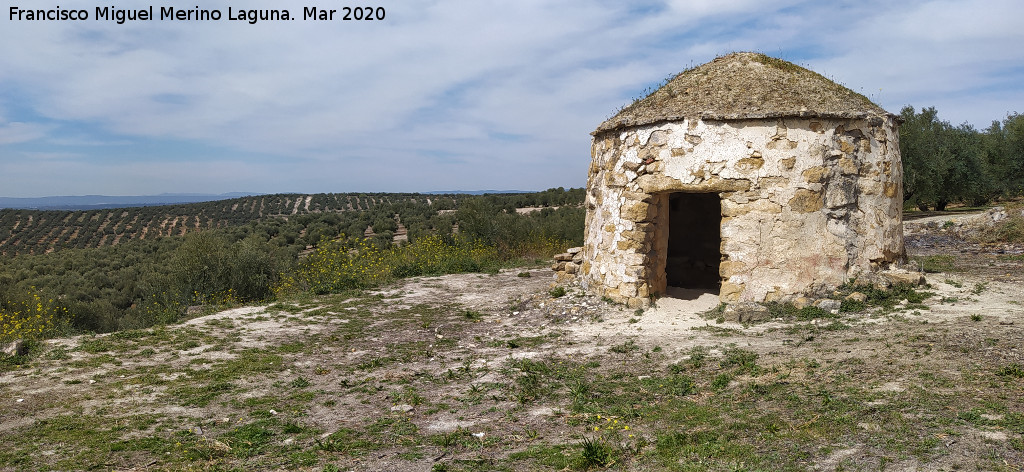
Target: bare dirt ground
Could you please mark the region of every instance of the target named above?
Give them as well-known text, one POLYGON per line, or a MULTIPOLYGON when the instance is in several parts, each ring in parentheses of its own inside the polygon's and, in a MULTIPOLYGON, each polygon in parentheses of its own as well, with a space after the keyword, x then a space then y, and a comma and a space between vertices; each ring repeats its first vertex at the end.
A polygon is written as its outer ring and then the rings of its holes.
POLYGON ((377 291, 292 300, 267 306, 234 308, 173 326, 49 341, 35 357, 0 370, 0 470, 435 470, 986 470, 1023 471, 1024 465, 1024 261, 1013 248, 972 245, 923 221, 908 229, 908 247, 914 257, 953 256, 947 272, 927 274, 929 295, 921 304, 906 300, 838 314, 801 312, 754 324, 727 323, 716 316, 717 296, 697 291, 674 291, 648 310, 631 310, 585 294, 574 284, 552 293, 551 270, 536 269, 409 279, 377 291))

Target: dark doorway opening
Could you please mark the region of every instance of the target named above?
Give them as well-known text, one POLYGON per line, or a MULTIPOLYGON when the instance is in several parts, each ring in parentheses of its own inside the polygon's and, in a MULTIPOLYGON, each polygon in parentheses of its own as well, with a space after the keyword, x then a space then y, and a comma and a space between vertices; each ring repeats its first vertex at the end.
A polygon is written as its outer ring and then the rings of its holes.
POLYGON ((666 267, 666 279, 668 287, 680 287, 719 290, 721 279, 719 271, 721 259, 721 204, 719 195, 715 193, 672 193, 669 198, 669 221, 668 244, 666 267))

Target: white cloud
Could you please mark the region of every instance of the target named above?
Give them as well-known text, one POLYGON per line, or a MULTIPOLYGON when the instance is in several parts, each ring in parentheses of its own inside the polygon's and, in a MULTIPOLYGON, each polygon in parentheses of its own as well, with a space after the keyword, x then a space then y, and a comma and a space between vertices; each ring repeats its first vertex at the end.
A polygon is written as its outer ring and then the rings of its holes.
POLYGON ((0 118, 0 145, 26 142, 36 140, 45 136, 47 127, 38 124, 17 122, 5 122, 0 118))

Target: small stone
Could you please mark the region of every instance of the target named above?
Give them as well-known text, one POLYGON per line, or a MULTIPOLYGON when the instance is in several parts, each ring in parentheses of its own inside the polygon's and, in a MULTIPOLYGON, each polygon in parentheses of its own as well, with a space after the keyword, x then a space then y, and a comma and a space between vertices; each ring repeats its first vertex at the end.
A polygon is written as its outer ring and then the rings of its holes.
POLYGON ((27 346, 22 339, 17 339, 6 345, 3 349, 3 353, 9 356, 22 356, 27 354, 27 346))
POLYGON ((865 302, 867 297, 866 295, 860 292, 854 292, 845 297, 846 301, 847 300, 858 302, 865 302))
POLYGON ((879 273, 882 277, 890 281, 891 283, 898 284, 923 285, 927 283, 925 278, 921 273, 908 271, 900 269, 894 269, 879 273))
POLYGON ((812 304, 814 301, 809 298, 801 296, 793 300, 792 304, 798 309, 802 309, 812 304))
POLYGON ((822 299, 814 303, 814 307, 815 306, 823 310, 833 314, 838 314, 841 306, 841 302, 837 300, 829 299, 822 299))
POLYGON ((567 253, 566 253, 555 254, 554 259, 556 261, 571 261, 573 257, 573 254, 567 253))
POLYGON ((397 405, 390 408, 391 411, 399 412, 403 412, 404 413, 412 411, 414 409, 412 405, 406 404, 399 404, 401 405, 397 405))
POLYGON ((24 399, 22 398, 18 398, 20 399, 16 399, 16 403, 20 403, 24 401, 24 399))
POLYGON ((574 248, 570 248, 565 251, 569 254, 570 254, 574 255, 581 252, 583 248, 584 247, 572 247, 574 248))
POLYGON ((761 321, 768 319, 769 315, 769 311, 767 307, 758 303, 752 302, 738 302, 740 303, 730 304, 726 306, 723 312, 723 316, 726 321, 740 322, 761 321))
POLYGON ((276 415, 279 413, 276 410, 272 409, 270 409, 269 412, 272 415, 276 415))

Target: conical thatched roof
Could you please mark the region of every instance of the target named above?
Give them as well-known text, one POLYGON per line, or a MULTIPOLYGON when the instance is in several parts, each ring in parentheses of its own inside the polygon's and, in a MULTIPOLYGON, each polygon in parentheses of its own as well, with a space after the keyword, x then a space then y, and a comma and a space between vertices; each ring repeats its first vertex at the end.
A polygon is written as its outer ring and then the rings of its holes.
POLYGON ((891 115, 863 96, 816 73, 786 61, 755 53, 731 53, 679 74, 653 93, 627 107, 598 127, 594 134, 614 129, 688 118, 719 120, 734 120, 785 117, 816 117, 861 118, 891 115))

